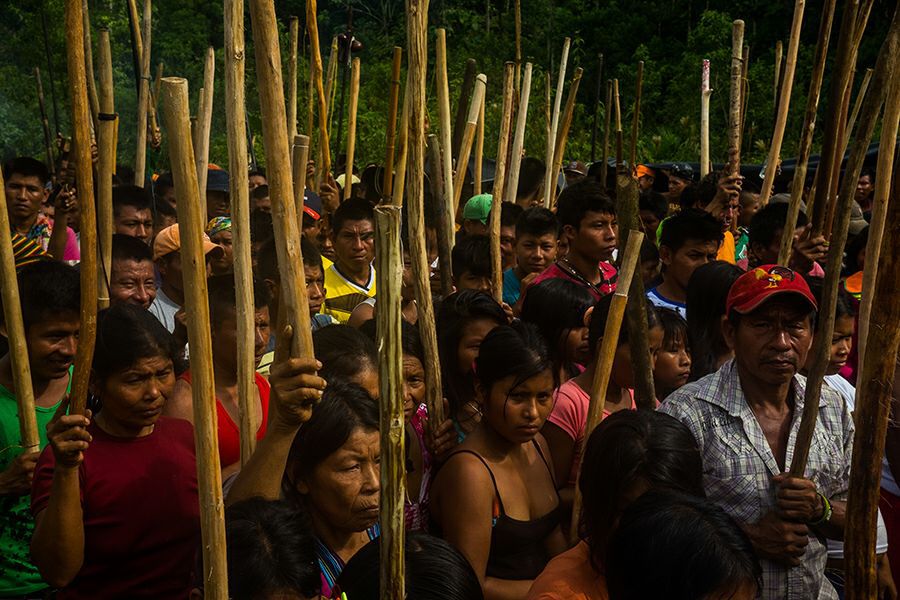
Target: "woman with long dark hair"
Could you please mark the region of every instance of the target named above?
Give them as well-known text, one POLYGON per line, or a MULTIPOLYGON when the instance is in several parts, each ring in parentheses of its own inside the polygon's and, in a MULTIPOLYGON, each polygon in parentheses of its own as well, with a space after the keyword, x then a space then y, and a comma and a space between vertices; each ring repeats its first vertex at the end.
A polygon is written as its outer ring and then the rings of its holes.
POLYGON ((724 261, 713 261, 697 268, 690 277, 687 290, 687 303, 688 341, 691 351, 691 371, 690 380, 695 381, 715 371, 733 355, 725 342, 721 329, 722 318, 725 314, 726 299, 732 284, 744 272, 738 267, 724 261))

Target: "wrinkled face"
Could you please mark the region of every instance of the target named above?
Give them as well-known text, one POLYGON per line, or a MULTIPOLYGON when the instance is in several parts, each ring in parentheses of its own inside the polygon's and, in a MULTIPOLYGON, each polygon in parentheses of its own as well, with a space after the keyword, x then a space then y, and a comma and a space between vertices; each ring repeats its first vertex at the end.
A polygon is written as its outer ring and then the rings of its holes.
POLYGON ((321 267, 304 265, 304 271, 310 315, 313 316, 319 313, 325 298, 326 292, 324 275, 321 267))
POLYGON ((156 297, 157 290, 153 263, 148 260, 142 261, 126 260, 112 260, 110 279, 110 304, 123 303, 128 303, 148 309, 156 297))
POLYGON ((12 173, 5 183, 5 192, 7 200, 7 208, 10 220, 14 223, 19 222, 28 222, 37 217, 42 205, 49 196, 49 192, 42 184, 39 178, 35 176, 28 176, 12 173))
POLYGON ((214 257, 209 260, 210 266, 213 274, 218 275, 230 273, 233 269, 233 235, 231 230, 224 230, 217 233, 210 238, 212 242, 222 247, 224 252, 220 255, 217 252, 214 257))
POLYGON ((424 402, 426 389, 425 384, 425 370, 419 358, 409 354, 404 354, 402 363, 403 367, 403 391, 405 420, 408 422, 415 413, 418 406, 424 402))
POLYGON ((223 216, 230 216, 230 208, 228 194, 221 191, 207 190, 207 220, 210 220, 216 217, 223 216))
POLYGON ((128 430, 139 431, 154 424, 161 414, 167 398, 171 396, 175 383, 175 374, 172 359, 162 356, 139 359, 127 369, 116 373, 97 384, 97 391, 103 404, 103 411, 107 418, 128 430))
POLYGON ((371 220, 349 220, 344 222, 340 229, 333 233, 332 238, 336 260, 343 268, 352 272, 361 272, 367 269, 374 258, 375 253, 374 240, 374 226, 371 220))
POLYGON ((567 225, 565 229, 569 239, 569 255, 576 253, 589 260, 597 263, 610 260, 616 247, 618 229, 618 225, 615 215, 590 211, 583 218, 577 230, 567 225))
POLYGON ((500 233, 500 244, 502 267, 504 270, 516 265, 515 245, 516 241, 515 226, 501 226, 500 233))
POLYGON ((657 390, 662 393, 669 394, 687 383, 690 375, 691 357, 682 337, 673 341, 667 346, 663 346, 658 352, 653 373, 657 390))
POLYGON ((691 276, 696 268, 715 260, 718 252, 719 244, 715 241, 701 241, 689 239, 679 249, 674 252, 666 246, 660 246, 660 260, 665 267, 664 276, 667 281, 671 280, 681 289, 686 290, 691 276))
POLYGON ((855 198, 857 201, 864 200, 874 191, 874 185, 871 178, 868 174, 866 174, 859 177, 855 193, 855 198))
POLYGON ((806 362, 813 336, 811 314, 811 308, 806 301, 794 294, 783 294, 768 300, 750 314, 742 315, 736 327, 725 318, 723 322, 723 333, 727 344, 734 352, 736 362, 743 376, 749 376, 762 383, 775 386, 787 384, 806 362))
POLYGON ((357 428, 340 448, 315 467, 308 478, 297 482, 298 491, 305 496, 314 519, 323 519, 327 528, 348 532, 361 532, 372 526, 379 519, 380 493, 380 432, 357 428))
POLYGON ((148 209, 140 209, 135 206, 121 206, 114 220, 114 233, 122 234, 138 238, 150 245, 153 234, 153 220, 151 211, 148 209))
POLYGON ((80 314, 73 312, 65 312, 58 315, 47 315, 39 321, 28 326, 26 330, 26 340, 32 377, 36 381, 49 381, 65 376, 73 363, 77 349, 80 323, 80 314))
POLYGON ((523 234, 516 239, 515 247, 518 268, 527 274, 541 272, 547 268, 556 260, 557 252, 557 237, 555 233, 548 233, 541 236, 536 236, 532 234, 523 234))
POLYGON ((498 326, 497 322, 491 319, 482 318, 473 320, 466 324, 458 346, 457 359, 457 368, 459 373, 463 375, 468 374, 472 372, 473 364, 479 353, 481 343, 488 333, 498 326))
POLYGON ((498 380, 487 390, 480 386, 477 387, 483 408, 482 422, 487 424, 504 438, 514 443, 528 443, 537 435, 553 408, 553 398, 554 380, 550 368, 516 385, 518 377, 514 375, 498 380))

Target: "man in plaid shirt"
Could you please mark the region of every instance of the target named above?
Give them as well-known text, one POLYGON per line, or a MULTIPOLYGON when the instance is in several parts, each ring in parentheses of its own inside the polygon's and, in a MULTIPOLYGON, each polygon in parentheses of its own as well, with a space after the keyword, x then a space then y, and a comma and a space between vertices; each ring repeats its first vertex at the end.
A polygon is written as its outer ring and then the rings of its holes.
POLYGON ((762 599, 837 599, 837 593, 823 575, 827 556, 824 538, 843 539, 853 433, 850 411, 838 395, 826 386, 819 397, 819 413, 804 478, 790 477, 789 471, 803 408, 806 379, 798 374, 811 347, 816 303, 803 277, 786 268, 771 265, 757 268, 739 277, 728 294, 723 332, 735 356, 714 373, 681 388, 666 399, 659 409, 680 419, 694 434, 703 456, 704 485, 708 498, 726 510, 746 532, 763 567, 762 599))

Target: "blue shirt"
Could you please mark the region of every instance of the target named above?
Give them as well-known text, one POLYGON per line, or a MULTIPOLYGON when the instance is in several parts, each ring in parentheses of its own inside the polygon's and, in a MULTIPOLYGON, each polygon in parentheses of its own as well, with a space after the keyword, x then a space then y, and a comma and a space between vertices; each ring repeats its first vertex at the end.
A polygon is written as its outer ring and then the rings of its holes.
POLYGON ((519 300, 521 293, 521 282, 514 272, 514 268, 512 267, 503 272, 503 291, 502 296, 503 302, 511 306, 515 304, 519 300))

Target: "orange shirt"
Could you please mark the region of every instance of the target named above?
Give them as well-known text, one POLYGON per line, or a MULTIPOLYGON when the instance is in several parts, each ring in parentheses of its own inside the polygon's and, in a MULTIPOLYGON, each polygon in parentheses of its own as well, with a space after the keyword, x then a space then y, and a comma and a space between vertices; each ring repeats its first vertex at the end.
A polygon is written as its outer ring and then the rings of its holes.
POLYGON ((609 600, 605 577, 597 572, 591 564, 589 545, 582 540, 573 548, 553 558, 541 574, 534 582, 525 600, 609 600))
POLYGON ((720 246, 716 259, 725 261, 731 264, 736 264, 736 253, 734 235, 729 231, 725 231, 723 242, 720 246))

